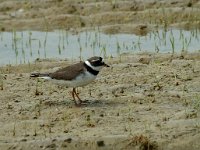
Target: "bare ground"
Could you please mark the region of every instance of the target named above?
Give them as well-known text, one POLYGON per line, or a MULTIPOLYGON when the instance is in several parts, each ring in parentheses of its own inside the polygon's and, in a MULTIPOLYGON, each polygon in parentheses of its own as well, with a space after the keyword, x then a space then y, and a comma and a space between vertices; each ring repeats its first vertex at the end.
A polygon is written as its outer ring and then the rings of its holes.
POLYGON ((156 0, 125 0, 127 1, 119 0, 71 0, 32 0, 28 1, 24 0, 0 0, 0 28, 2 31, 23 30, 52 30, 56 29, 77 30, 87 28, 99 27, 103 31, 107 33, 116 33, 120 32, 142 34, 142 35, 154 28, 160 27, 164 28, 171 27, 175 27, 187 29, 200 28, 200 1, 196 0, 168 0, 164 1, 156 0))
POLYGON ((0 71, 8 76, 2 76, 1 84, 0 99, 1 103, 0 110, 1 115, 0 120, 0 149, 41 149, 107 149, 196 149, 200 149, 200 120, 199 116, 200 110, 200 54, 187 54, 172 56, 169 54, 145 54, 125 55, 120 58, 110 58, 105 61, 112 66, 109 68, 104 68, 95 82, 83 88, 78 89, 81 98, 87 101, 85 105, 79 108, 75 107, 70 94, 71 89, 63 88, 46 81, 29 78, 30 72, 34 71, 51 72, 57 66, 64 66, 70 63, 66 61, 38 61, 34 64, 29 65, 11 66, 2 67, 0 71))

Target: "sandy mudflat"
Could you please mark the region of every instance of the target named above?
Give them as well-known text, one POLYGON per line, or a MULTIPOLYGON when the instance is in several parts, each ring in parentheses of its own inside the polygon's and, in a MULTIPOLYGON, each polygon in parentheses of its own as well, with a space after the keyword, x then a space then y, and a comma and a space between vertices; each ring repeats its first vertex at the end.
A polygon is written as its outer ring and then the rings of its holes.
POLYGON ((200 110, 200 54, 190 54, 178 55, 171 57, 171 54, 146 54, 124 55, 120 58, 110 58, 105 61, 112 66, 109 68, 104 68, 99 75, 97 80, 89 85, 78 89, 81 98, 87 101, 86 105, 79 108, 75 107, 71 97, 69 93, 71 89, 63 88, 45 81, 38 81, 29 77, 31 71, 50 72, 57 66, 62 66, 69 65, 71 62, 63 61, 39 61, 32 65, 9 66, 0 68, 1 72, 5 75, 3 81, 1 80, 2 87, 0 93, 0 111, 1 115, 0 120, 0 149, 39 149, 64 149, 68 148, 81 149, 129 149, 133 148, 138 149, 196 149, 200 148, 200 120, 199 116, 200 110))

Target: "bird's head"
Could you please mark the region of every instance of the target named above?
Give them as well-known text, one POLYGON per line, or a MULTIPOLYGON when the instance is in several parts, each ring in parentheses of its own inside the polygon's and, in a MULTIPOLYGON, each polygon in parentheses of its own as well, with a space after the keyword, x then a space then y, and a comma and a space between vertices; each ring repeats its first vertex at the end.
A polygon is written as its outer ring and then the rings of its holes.
POLYGON ((109 67, 109 65, 108 65, 104 62, 102 57, 95 56, 93 57, 92 57, 86 60, 85 63, 93 69, 97 71, 99 71, 104 67, 109 67))

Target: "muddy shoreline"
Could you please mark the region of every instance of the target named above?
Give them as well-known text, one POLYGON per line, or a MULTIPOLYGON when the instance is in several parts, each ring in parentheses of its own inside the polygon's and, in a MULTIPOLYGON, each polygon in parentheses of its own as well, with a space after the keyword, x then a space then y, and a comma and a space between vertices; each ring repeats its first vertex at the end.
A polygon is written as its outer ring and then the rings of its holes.
POLYGON ((68 61, 40 61, 30 65, 8 66, 0 68, 3 75, 5 75, 1 85, 0 97, 1 103, 0 111, 1 115, 0 144, 1 149, 26 149, 31 147, 33 149, 63 149, 67 148, 72 149, 98 149, 102 148, 107 149, 130 149, 134 148, 139 149, 146 149, 149 145, 151 149, 199 149, 199 117, 200 109, 199 105, 200 57, 199 53, 194 54, 174 55, 172 58, 171 54, 154 54, 142 53, 144 54, 126 55, 122 55, 121 59, 117 58, 110 58, 105 61, 112 66, 103 70, 95 82, 83 88, 78 89, 81 97, 88 101, 84 107, 76 108, 69 93, 71 89, 67 89, 44 81, 38 81, 29 77, 31 71, 50 72, 59 67, 63 67, 72 63, 68 61))

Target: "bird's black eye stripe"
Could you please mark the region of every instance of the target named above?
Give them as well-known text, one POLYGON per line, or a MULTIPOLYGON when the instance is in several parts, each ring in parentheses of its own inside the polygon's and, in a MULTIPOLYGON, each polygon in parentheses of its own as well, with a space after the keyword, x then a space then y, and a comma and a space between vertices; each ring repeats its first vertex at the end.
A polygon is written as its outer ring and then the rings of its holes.
POLYGON ((103 66, 104 64, 104 62, 102 62, 103 58, 101 57, 93 57, 87 60, 91 63, 92 66, 103 66))
POLYGON ((95 66, 101 66, 105 63, 99 60, 98 60, 96 61, 91 62, 92 65, 95 66))

